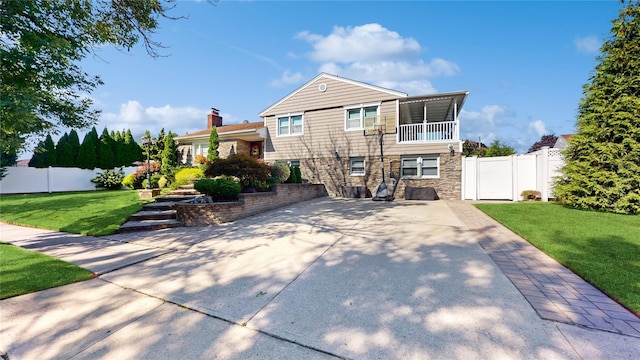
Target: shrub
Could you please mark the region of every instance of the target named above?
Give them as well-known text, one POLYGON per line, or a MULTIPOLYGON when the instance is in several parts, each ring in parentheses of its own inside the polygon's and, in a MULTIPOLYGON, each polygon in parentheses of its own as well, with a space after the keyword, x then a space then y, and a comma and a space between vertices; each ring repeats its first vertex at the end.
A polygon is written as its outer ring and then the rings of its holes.
POLYGON ((194 184, 194 188, 199 192, 206 195, 210 196, 216 199, 236 199, 238 194, 241 190, 241 186, 237 183, 232 180, 230 180, 223 178, 219 178, 213 179, 209 178, 205 178, 198 181, 194 184))
POLYGON ((136 188, 134 183, 135 183, 136 178, 136 174, 134 173, 132 173, 124 178, 121 184, 131 189, 135 189, 136 188))
POLYGON ((103 187, 109 190, 121 189, 124 178, 124 173, 122 170, 116 171, 105 170, 102 174, 98 174, 95 178, 90 181, 95 183, 97 187, 103 187))
POLYGON ((210 164, 210 162, 205 156, 201 155, 196 155, 194 160, 194 164, 198 165, 203 164, 210 164))
POLYGON ((159 188, 159 182, 162 177, 163 179, 163 175, 159 174, 153 174, 150 178, 151 186, 149 187, 154 188, 159 188))
POLYGON ((166 176, 161 176, 159 180, 158 181, 158 187, 161 188, 161 189, 166 187, 168 182, 168 178, 167 180, 166 176))
POLYGON ((204 177, 203 171, 199 168, 183 168, 175 174, 175 186, 190 184, 189 183, 195 180, 200 179, 204 177))
POLYGON ((525 200, 537 200, 541 198, 541 192, 536 190, 524 190, 520 194, 524 201, 525 200))
POLYGON ((301 171, 299 166, 291 166, 290 169, 291 175, 290 175, 288 180, 286 181, 289 183, 302 183, 301 171))
POLYGON ((290 176, 291 172, 289 167, 286 163, 280 162, 276 162, 271 165, 271 174, 270 183, 281 183, 287 181, 290 176))
POLYGON ((268 181, 271 173, 271 168, 269 165, 259 162, 255 159, 247 155, 241 154, 234 154, 225 159, 216 159, 206 168, 205 175, 208 177, 216 177, 222 175, 234 176, 239 179, 240 184, 242 188, 248 190, 257 188, 257 186, 261 186, 268 181))

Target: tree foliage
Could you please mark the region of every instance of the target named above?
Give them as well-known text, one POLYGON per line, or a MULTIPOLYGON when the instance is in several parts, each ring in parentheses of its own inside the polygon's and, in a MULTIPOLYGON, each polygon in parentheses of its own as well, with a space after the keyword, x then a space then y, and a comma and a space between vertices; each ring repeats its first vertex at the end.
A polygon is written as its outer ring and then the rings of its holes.
POLYGON ((165 142, 163 148, 162 161, 161 170, 163 174, 167 175, 171 173, 172 168, 176 167, 177 163, 177 145, 174 139, 176 135, 170 131, 165 138, 165 142))
POLYGON ((512 147, 502 143, 496 139, 487 147, 485 152, 483 156, 488 157, 507 156, 515 154, 516 150, 512 147))
POLYGON ((207 156, 207 160, 212 161, 218 158, 219 156, 219 137, 218 135, 216 126, 213 126, 210 133, 209 139, 209 143, 207 156))
POLYGON ((487 148, 485 144, 471 140, 466 139, 463 143, 463 155, 468 156, 477 156, 482 157, 484 154, 487 148))
POLYGON ((640 1, 629 1, 620 11, 619 16, 613 23, 610 36, 601 47, 601 53, 589 83, 584 85, 582 98, 579 105, 577 124, 577 130, 565 152, 566 164, 554 189, 556 197, 563 203, 570 206, 581 208, 633 214, 640 214, 640 1))
POLYGON ((98 161, 97 163, 96 147, 93 141, 93 136, 89 132, 85 137, 82 144, 80 146, 77 159, 77 167, 84 169, 94 169, 97 167, 98 161))
POLYGON ((558 138, 559 137, 552 134, 545 134, 547 135, 542 135, 541 139, 533 144, 528 150, 528 153, 534 152, 539 150, 543 147, 547 146, 551 148, 552 147, 554 146, 558 138))
POLYGON ((0 0, 0 104, 0 150, 6 153, 18 153, 30 134, 42 135, 55 130, 57 126, 76 128, 83 128, 95 123, 99 112, 92 108, 92 100, 88 95, 103 82, 99 77, 84 72, 79 65, 80 60, 91 54, 94 48, 109 44, 128 51, 141 40, 150 56, 157 57, 162 45, 150 39, 162 18, 169 18, 168 13, 174 5, 174 0, 93 0, 89 1, 69 0, 0 0))

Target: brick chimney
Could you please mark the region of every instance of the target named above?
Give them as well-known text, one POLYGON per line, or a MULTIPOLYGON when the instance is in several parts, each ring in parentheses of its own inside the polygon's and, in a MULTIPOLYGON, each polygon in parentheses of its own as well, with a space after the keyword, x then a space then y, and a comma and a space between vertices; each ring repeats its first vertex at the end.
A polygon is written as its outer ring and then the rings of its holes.
POLYGON ((218 126, 222 126, 222 118, 219 114, 219 110, 214 108, 211 108, 211 112, 207 117, 207 129, 211 129, 213 126, 218 127, 218 126))

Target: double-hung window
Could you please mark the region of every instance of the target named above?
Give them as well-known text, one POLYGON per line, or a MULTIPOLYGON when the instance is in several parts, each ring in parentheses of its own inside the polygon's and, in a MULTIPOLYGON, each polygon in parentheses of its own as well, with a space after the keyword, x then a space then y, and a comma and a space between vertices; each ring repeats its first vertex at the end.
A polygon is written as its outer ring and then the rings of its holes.
POLYGON ((277 136, 302 135, 303 133, 303 114, 288 114, 286 115, 281 115, 277 116, 277 136))
POLYGON ((362 157, 358 157, 354 158, 350 158, 350 175, 353 176, 364 176, 365 174, 365 159, 362 157))
POLYGON ((422 155, 424 156, 404 157, 401 160, 401 177, 418 178, 439 178, 439 156, 435 155, 422 155))
POLYGON ((361 105, 345 107, 345 130, 364 130, 364 119, 371 117, 377 117, 379 112, 379 104, 361 104, 361 105))

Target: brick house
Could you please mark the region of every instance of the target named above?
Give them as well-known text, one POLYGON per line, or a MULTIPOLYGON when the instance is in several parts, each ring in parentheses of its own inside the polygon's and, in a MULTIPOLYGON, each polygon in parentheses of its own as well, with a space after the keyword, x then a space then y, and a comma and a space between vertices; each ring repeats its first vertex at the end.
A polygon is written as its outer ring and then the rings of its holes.
POLYGON ((243 153, 258 158, 263 159, 264 140, 266 136, 266 130, 263 122, 250 122, 246 121, 240 124, 235 124, 223 125, 218 109, 212 108, 210 113, 207 116, 207 128, 199 131, 175 137, 178 149, 178 162, 183 165, 190 166, 195 164, 195 160, 197 155, 207 156, 211 130, 215 125, 219 138, 219 156, 225 158, 234 153, 243 153))
POLYGON ((433 187, 441 199, 461 199, 462 145, 458 116, 469 92, 463 91, 417 96, 409 96, 404 93, 332 75, 323 72, 258 114, 263 118, 265 134, 262 151, 266 162, 283 161, 300 166, 303 178, 311 182, 323 183, 331 196, 343 196, 346 187, 364 187, 374 194, 382 179, 379 135, 377 131, 383 132, 384 169, 387 184, 393 184, 399 178, 396 198, 404 198, 406 187, 433 187))

